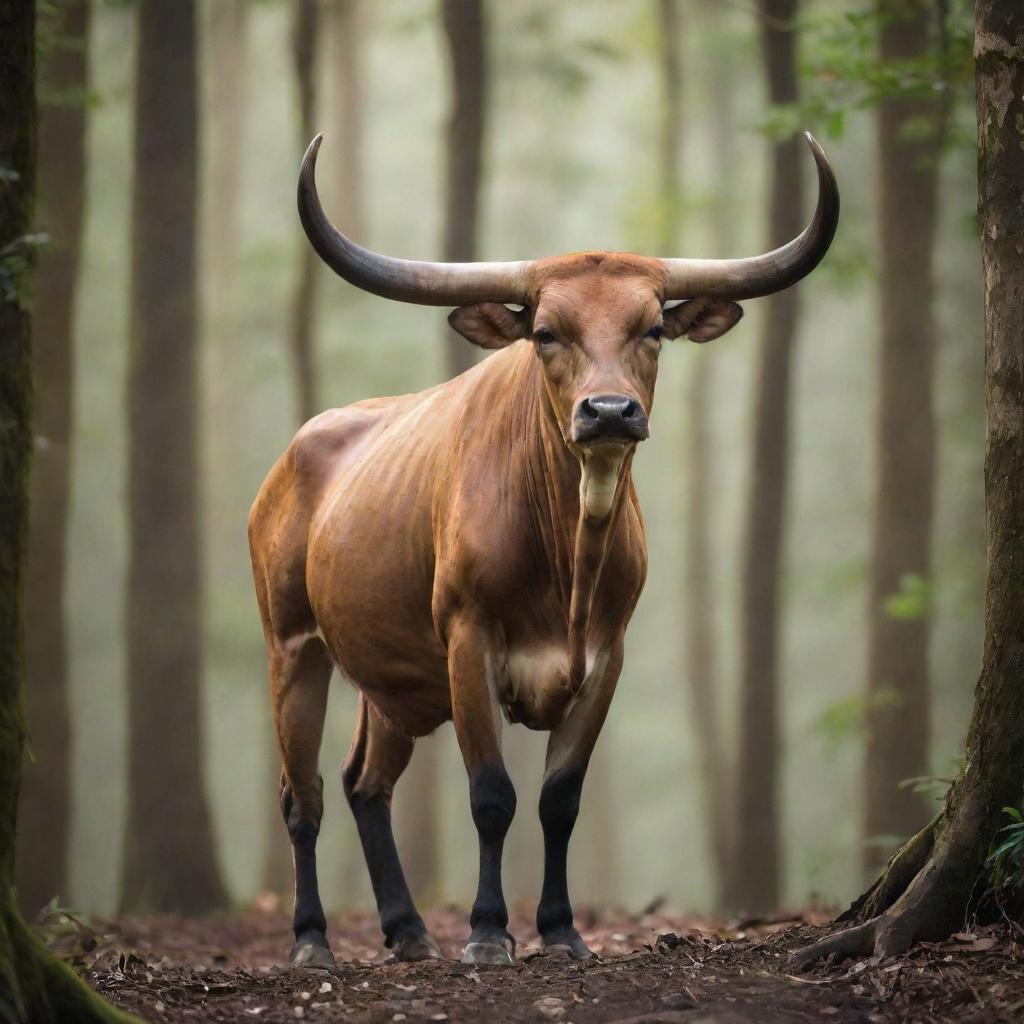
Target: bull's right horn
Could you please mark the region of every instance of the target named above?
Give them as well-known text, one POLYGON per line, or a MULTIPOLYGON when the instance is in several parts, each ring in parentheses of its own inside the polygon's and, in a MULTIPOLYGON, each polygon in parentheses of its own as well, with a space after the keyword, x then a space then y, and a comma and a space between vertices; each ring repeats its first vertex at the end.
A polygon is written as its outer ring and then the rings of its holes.
POLYGON ((357 287, 382 297, 426 305, 452 306, 485 301, 528 304, 527 280, 530 261, 507 262, 439 263, 391 258, 371 251, 350 240, 333 226, 322 209, 315 182, 315 165, 323 134, 318 134, 311 142, 302 160, 297 193, 299 215, 308 238, 321 259, 340 276, 357 287))

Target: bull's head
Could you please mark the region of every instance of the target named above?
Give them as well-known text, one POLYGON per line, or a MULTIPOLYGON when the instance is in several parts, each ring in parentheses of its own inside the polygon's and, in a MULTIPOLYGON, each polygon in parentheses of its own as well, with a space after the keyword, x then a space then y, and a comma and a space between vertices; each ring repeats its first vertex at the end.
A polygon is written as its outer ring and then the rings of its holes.
POLYGON ((648 436, 648 415, 653 399, 661 341, 684 336, 695 342, 707 342, 727 332, 743 315, 735 300, 769 295, 797 283, 819 263, 831 243, 838 221, 839 197, 834 175, 819 144, 806 134, 818 171, 819 194, 813 220, 799 237, 771 253, 750 258, 714 260, 640 257, 632 254, 591 252, 535 261, 496 263, 433 263, 389 258, 367 250, 344 236, 326 219, 315 186, 315 163, 322 136, 315 137, 303 159, 298 188, 299 213, 307 235, 321 258, 349 283, 380 296, 415 303, 457 307, 449 318, 453 327, 473 343, 492 350, 522 339, 532 338, 552 407, 566 442, 581 452, 630 446, 648 436))

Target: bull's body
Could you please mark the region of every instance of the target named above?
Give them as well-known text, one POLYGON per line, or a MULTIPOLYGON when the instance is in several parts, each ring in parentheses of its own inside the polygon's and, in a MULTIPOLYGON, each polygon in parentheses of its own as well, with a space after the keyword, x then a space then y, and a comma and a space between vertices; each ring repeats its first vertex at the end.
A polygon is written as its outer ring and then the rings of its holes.
POLYGON ((296 880, 294 965, 332 964, 317 887, 315 849, 323 807, 318 757, 333 664, 360 690, 359 723, 343 769, 344 788, 358 825, 387 943, 400 960, 440 955, 405 886, 390 825, 390 797, 418 739, 452 719, 469 778, 471 808, 480 843, 480 876, 466 961, 510 962, 514 952, 501 885, 501 850, 517 801, 501 757, 501 717, 551 732, 539 811, 545 842, 544 883, 536 920, 542 941, 582 958, 590 954, 574 926, 566 879, 566 856, 585 773, 622 667, 624 635, 647 573, 644 530, 630 471, 636 445, 647 436, 662 337, 708 341, 728 331, 742 315, 732 297, 766 294, 795 282, 816 264, 832 240, 839 198, 826 159, 812 139, 821 189, 815 218, 802 236, 772 253, 740 261, 658 260, 623 253, 583 253, 530 263, 440 265, 391 260, 361 248, 335 231, 320 208, 312 175, 319 140, 306 152, 298 201, 306 232, 322 257, 348 280, 378 294, 409 301, 459 305, 449 321, 469 340, 498 352, 462 376, 419 394, 372 400, 322 414, 306 424, 270 473, 253 506, 249 526, 255 581, 267 646, 275 720, 282 755, 281 801, 293 848, 296 880))
MULTIPOLYGON (((555 729, 563 722, 570 699, 568 621, 579 505, 580 466, 566 447, 544 402, 536 360, 530 346, 519 342, 447 384, 413 395, 370 401, 321 414, 304 427, 272 473, 253 513, 278 538, 264 568, 265 578, 288 579, 288 593, 268 594, 271 621, 282 624, 282 639, 319 633, 340 670, 396 729, 411 737, 423 736, 453 717, 446 640, 453 621, 470 618, 482 635, 495 697, 510 719, 539 729, 555 729)), ((629 476, 621 483, 626 500, 609 537, 586 645, 589 673, 582 692, 601 686, 609 660, 619 661, 625 627, 641 590, 646 566, 643 526, 629 476)))

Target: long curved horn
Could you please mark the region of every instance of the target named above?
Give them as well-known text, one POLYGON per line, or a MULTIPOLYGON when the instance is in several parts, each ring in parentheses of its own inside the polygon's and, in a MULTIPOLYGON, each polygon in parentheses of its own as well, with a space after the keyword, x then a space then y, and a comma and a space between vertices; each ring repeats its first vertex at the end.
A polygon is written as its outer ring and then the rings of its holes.
POLYGON ((297 193, 299 215, 307 237, 322 260, 339 275, 355 286, 382 297, 419 304, 447 306, 484 301, 526 304, 529 262, 465 263, 439 263, 398 259, 377 254, 353 242, 333 226, 322 209, 315 182, 316 159, 323 137, 322 132, 312 140, 302 160, 297 193))
POLYGON ((799 236, 773 252, 749 258, 708 260, 694 259, 662 259, 668 273, 665 290, 665 299, 681 299, 707 296, 737 299, 758 297, 778 292, 798 282, 815 268, 827 252, 837 228, 840 202, 835 176, 822 148, 810 132, 804 132, 817 166, 819 188, 817 204, 812 221, 799 236))

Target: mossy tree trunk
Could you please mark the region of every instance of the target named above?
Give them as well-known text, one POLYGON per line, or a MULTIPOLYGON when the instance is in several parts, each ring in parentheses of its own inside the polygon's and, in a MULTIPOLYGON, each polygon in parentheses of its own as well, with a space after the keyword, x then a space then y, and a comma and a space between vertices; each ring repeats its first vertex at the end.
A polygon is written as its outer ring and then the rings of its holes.
MULTIPOLYGON (((741 603, 740 754, 737 776, 736 831, 728 898, 733 908, 755 913, 773 908, 778 902, 781 867, 780 833, 778 692, 781 582, 783 570, 783 534, 789 470, 790 405, 793 354, 796 337, 799 289, 789 289, 764 300, 764 334, 760 348, 752 432, 752 465, 745 517, 741 603)), ((769 100, 775 106, 797 102, 796 28, 797 0, 761 0, 761 33, 769 100)), ((802 230, 803 164, 797 137, 776 142, 773 147, 769 241, 772 246, 802 230)))
MULTIPOLYGON (((886 846, 886 837, 905 838, 919 831, 929 816, 923 797, 902 781, 929 773, 930 693, 928 660, 930 553, 934 498, 935 429, 933 408, 935 335, 933 252, 937 222, 939 165, 949 107, 945 92, 927 96, 896 94, 881 100, 877 117, 880 243, 880 335, 875 436, 876 488, 872 527, 868 619, 868 661, 865 699, 868 733, 864 764, 863 861, 866 873, 874 875, 899 842, 886 846), (926 133, 912 130, 922 124, 930 127, 926 133)), ((935 0, 877 0, 880 20, 879 57, 888 66, 924 59, 939 39, 935 0)))
POLYGON ((72 392, 72 340, 83 212, 90 0, 63 0, 51 7, 49 32, 54 42, 41 68, 41 103, 39 127, 39 227, 50 239, 40 253, 36 278, 33 353, 35 446, 30 517, 26 619, 27 708, 33 763, 26 767, 22 785, 18 835, 17 890, 23 912, 33 915, 54 896, 68 897, 68 848, 71 814, 70 734, 65 604, 65 551, 70 475, 72 392))
POLYGON ((0 418, 5 427, 0 452, 0 1017, 29 1024, 64 1024, 68 1022, 127 1022, 134 1020, 111 1007, 85 986, 69 967, 54 957, 23 921, 17 908, 14 884, 14 852, 19 790, 26 744, 23 683, 25 676, 24 623, 24 595, 29 516, 29 471, 32 453, 32 358, 29 285, 33 259, 32 223, 36 152, 36 107, 35 92, 36 6, 32 0, 0 5, 0 171, 4 172, 0 198, 0 418))
POLYGON ((984 864, 998 831, 1007 821, 1003 807, 1020 805, 1024 781, 1024 560, 1020 557, 1024 529, 1024 257, 1015 228, 1024 214, 1024 60, 1019 41, 1024 35, 1024 10, 1017 0, 978 0, 975 10, 975 42, 979 161, 979 201, 985 304, 985 383, 987 423, 985 465, 987 565, 983 659, 962 769, 937 817, 891 859, 881 877, 844 917, 859 923, 802 951, 795 960, 799 967, 827 954, 884 956, 898 953, 917 940, 938 940, 961 928, 988 887, 984 864))
POLYGON ((217 864, 203 774, 201 714, 202 648, 202 598, 200 552, 196 282, 197 142, 195 12, 193 0, 149 0, 139 5, 131 298, 131 345, 129 387, 129 501, 130 539, 127 606, 129 729, 128 801, 122 906, 132 911, 203 912, 226 906, 227 896, 217 864))

